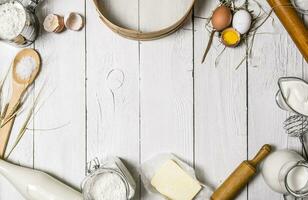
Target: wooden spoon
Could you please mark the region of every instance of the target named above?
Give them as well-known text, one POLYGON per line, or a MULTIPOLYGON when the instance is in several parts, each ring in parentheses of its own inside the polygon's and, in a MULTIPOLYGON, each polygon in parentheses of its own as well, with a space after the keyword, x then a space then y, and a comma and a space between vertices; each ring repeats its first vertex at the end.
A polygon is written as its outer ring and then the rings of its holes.
POLYGON ((11 99, 5 112, 4 116, 0 130, 0 157, 3 158, 6 150, 12 128, 15 118, 16 111, 28 87, 33 83, 40 71, 41 62, 40 55, 35 50, 31 49, 24 49, 17 54, 13 61, 12 66, 12 86, 13 90, 12 94, 11 99), (35 68, 27 79, 24 79, 18 75, 16 71, 18 63, 25 57, 32 57, 36 64, 35 68))

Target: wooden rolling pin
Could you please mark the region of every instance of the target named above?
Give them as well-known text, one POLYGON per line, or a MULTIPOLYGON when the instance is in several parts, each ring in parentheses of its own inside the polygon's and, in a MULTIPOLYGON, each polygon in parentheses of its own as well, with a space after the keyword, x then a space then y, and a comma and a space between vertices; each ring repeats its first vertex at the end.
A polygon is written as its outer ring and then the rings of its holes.
POLYGON ((293 40, 302 54, 306 61, 307 63, 308 61, 308 31, 304 24, 303 20, 299 17, 297 12, 290 1, 291 0, 267 0, 270 5, 293 40))
POLYGON ((260 150, 255 157, 251 160, 242 162, 232 174, 227 178, 223 184, 219 186, 217 190, 212 194, 211 199, 212 200, 233 200, 239 193, 247 184, 256 173, 257 169, 256 170, 257 165, 261 163, 261 162, 271 151, 271 146, 267 144, 260 149, 260 150))

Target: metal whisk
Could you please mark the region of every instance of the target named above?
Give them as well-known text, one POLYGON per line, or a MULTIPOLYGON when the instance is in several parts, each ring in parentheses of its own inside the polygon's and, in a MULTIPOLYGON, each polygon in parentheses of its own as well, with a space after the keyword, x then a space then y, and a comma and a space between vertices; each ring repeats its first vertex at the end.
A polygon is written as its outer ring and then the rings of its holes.
POLYGON ((284 123, 284 128, 289 136, 294 137, 298 137, 302 145, 303 154, 307 160, 308 156, 305 144, 304 137, 305 134, 308 133, 308 118, 304 116, 300 115, 296 114, 298 115, 293 115, 287 118, 284 123))

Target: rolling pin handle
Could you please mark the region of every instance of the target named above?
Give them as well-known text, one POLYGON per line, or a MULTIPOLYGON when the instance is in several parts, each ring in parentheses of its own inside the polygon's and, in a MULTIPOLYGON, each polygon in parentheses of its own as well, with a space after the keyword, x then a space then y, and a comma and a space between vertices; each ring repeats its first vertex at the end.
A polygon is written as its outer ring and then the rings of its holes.
POLYGON ((255 167, 262 162, 262 161, 271 151, 271 146, 269 144, 265 144, 260 150, 257 154, 253 159, 249 161, 250 164, 255 167))

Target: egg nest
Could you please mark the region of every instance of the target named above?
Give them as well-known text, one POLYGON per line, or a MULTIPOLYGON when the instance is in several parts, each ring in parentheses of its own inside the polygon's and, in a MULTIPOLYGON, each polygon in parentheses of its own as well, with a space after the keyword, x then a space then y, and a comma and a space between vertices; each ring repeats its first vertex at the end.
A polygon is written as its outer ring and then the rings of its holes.
MULTIPOLYGON (((207 18, 206 26, 206 30, 210 33, 216 30, 217 34, 213 37, 217 39, 226 45, 223 40, 222 35, 223 31, 229 28, 234 28, 239 34, 241 39, 236 46, 248 46, 248 53, 245 52, 245 54, 240 62, 236 67, 237 70, 252 53, 253 45, 258 30, 271 16, 272 10, 267 13, 260 3, 254 0, 243 4, 239 6, 235 5, 235 0, 221 0, 221 2, 213 12, 211 17, 207 18), (231 20, 230 20, 228 12, 224 9, 219 10, 217 15, 217 10, 221 7, 226 7, 230 9, 231 15, 231 20), (257 9, 251 10, 250 7, 253 7, 257 9), (238 13, 238 16, 235 14, 238 13), (255 10, 259 9, 259 11, 255 10), (236 18, 233 17, 236 16, 236 18), (212 18, 215 17, 215 19, 212 18)), ((220 53, 216 57, 215 62, 215 66, 217 66, 220 58, 223 54, 226 49, 227 48, 223 48, 220 53)), ((206 52, 207 54, 207 51, 213 43, 209 42, 206 52)), ((233 47, 235 46, 229 45, 233 47)), ((270 19, 274 20, 273 18, 270 19)))

